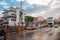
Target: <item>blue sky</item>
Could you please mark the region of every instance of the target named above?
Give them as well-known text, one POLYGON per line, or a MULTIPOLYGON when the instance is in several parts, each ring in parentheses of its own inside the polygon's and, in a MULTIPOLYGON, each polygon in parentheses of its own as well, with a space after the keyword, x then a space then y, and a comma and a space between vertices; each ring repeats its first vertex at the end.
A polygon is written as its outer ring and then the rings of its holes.
MULTIPOLYGON (((33 16, 40 16, 40 15, 46 18, 50 16, 55 17, 56 17, 60 16, 60 0, 37 0, 39 1, 35 0, 26 0, 23 4, 23 9, 25 9, 26 14, 33 16)), ((0 0, 0 16, 3 16, 2 11, 5 10, 3 9, 8 7, 11 6, 20 6, 21 0, 0 0)))
MULTIPOLYGON (((15 0, 14 1, 10 0, 0 0, 0 2, 3 2, 1 3, 0 4, 0 11, 4 10, 5 6, 8 6, 6 7, 11 6, 20 6, 21 2, 19 2, 15 0), (4 3, 5 3, 5 4, 4 5, 4 3)), ((38 11, 40 7, 38 7, 40 6, 35 4, 34 6, 34 4, 32 5, 25 1, 23 4, 23 7, 27 8, 25 10, 26 13, 30 13, 36 11, 37 9, 38 11)), ((41 6, 41 8, 42 8, 42 7, 41 6)))
MULTIPOLYGON (((4 10, 4 6, 20 6, 20 2, 17 2, 16 0, 12 2, 12 0, 0 0, 0 11, 3 10, 4 10), (7 4, 2 4, 5 3, 7 4)), ((28 6, 30 4, 28 2, 24 2, 23 5, 24 6, 28 6)))

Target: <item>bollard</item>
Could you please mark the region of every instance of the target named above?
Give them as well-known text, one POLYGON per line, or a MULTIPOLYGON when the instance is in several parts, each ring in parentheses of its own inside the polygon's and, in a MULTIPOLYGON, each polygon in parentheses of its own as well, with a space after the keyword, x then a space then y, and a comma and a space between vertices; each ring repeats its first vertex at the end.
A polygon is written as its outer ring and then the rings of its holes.
POLYGON ((18 34, 19 32, 19 26, 18 25, 16 26, 17 32, 18 34))

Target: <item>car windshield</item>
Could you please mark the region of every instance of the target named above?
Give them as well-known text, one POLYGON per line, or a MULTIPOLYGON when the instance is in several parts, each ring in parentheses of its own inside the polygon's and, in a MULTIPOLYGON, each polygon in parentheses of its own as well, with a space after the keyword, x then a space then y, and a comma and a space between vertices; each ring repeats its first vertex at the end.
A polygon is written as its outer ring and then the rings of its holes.
POLYGON ((50 25, 52 25, 52 23, 47 23, 50 25))

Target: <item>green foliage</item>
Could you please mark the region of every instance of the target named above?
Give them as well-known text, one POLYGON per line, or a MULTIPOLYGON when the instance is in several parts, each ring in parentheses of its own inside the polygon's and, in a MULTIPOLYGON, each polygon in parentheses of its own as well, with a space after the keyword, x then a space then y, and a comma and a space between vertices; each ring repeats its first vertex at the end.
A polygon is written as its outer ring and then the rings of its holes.
POLYGON ((33 22, 34 18, 34 17, 29 16, 25 16, 25 20, 26 26, 27 26, 33 22))
POLYGON ((25 20, 29 22, 29 21, 32 22, 33 22, 34 17, 29 16, 25 16, 25 20))

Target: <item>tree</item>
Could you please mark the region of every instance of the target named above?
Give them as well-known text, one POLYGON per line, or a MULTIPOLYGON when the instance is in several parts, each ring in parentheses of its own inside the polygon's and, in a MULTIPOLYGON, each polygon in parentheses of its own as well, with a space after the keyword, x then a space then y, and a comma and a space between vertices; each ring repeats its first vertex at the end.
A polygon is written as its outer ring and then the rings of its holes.
POLYGON ((34 17, 30 16, 25 16, 25 21, 26 25, 28 25, 32 23, 34 19, 34 17))
POLYGON ((29 22, 29 21, 32 22, 33 22, 34 17, 29 16, 25 16, 25 20, 29 22))

